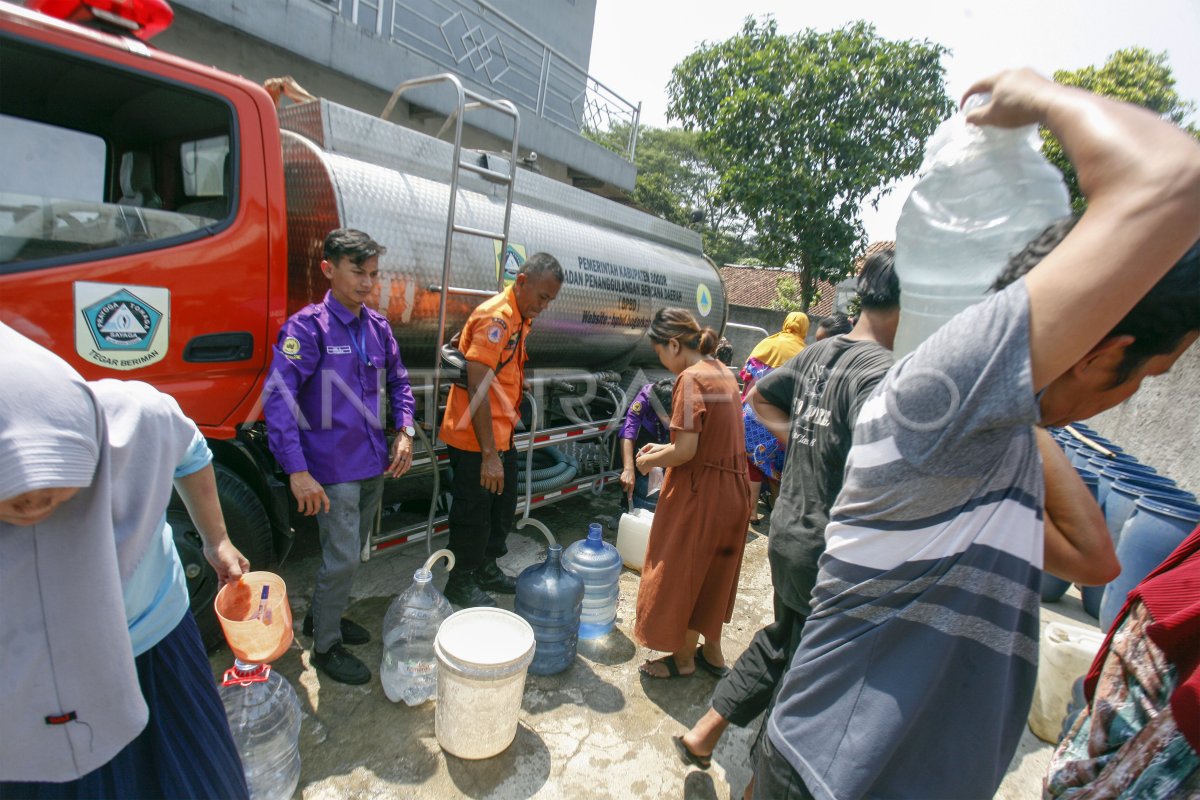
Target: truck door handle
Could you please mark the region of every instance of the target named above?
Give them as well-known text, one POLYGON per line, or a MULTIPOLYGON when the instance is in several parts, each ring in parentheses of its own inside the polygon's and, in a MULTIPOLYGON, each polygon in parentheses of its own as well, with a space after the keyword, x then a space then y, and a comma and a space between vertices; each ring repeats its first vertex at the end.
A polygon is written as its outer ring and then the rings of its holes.
POLYGON ((247 360, 252 357, 254 341, 251 332, 226 332, 198 336, 189 341, 184 349, 183 358, 186 362, 199 363, 229 362, 247 360))

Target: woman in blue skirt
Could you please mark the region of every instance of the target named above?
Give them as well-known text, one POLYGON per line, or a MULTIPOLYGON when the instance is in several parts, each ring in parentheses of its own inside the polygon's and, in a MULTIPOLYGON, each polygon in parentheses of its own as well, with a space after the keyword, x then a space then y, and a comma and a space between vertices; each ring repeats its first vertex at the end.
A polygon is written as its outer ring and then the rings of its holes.
POLYGON ((6 683, 0 697, 0 797, 125 798, 247 798, 241 765, 189 605, 185 578, 164 513, 175 485, 205 541, 205 553, 223 583, 237 579, 250 565, 228 539, 217 497, 210 453, 201 434, 171 398, 142 383, 107 380, 87 384, 64 361, 0 323, 0 511, 0 671, 6 683))

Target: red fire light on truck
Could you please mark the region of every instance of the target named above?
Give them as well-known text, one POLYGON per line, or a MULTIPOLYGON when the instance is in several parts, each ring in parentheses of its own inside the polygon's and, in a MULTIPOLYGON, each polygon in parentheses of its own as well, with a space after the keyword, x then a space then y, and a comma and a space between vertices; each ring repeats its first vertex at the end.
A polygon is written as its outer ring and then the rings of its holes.
POLYGON ((125 31, 142 40, 148 40, 167 28, 173 20, 173 11, 165 0, 27 0, 26 7, 55 18, 94 27, 98 24, 125 31))

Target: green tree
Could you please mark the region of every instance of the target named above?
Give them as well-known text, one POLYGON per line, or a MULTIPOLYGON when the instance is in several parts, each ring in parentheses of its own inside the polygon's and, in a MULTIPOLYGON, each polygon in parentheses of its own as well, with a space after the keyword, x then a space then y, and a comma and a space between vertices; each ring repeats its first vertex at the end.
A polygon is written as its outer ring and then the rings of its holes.
POLYGON ((699 134, 700 145, 720 169, 713 203, 754 224, 758 254, 770 263, 793 266, 797 270, 802 306, 813 301, 818 278, 836 283, 853 269, 853 257, 866 244, 859 209, 864 200, 878 200, 887 185, 919 169, 925 140, 954 108, 944 89, 943 46, 927 41, 890 41, 877 36, 873 26, 860 22, 825 34, 810 29, 794 35, 781 35, 770 16, 760 22, 748 17, 741 32, 725 41, 703 44, 674 68, 669 86, 668 114, 699 134))
MULTIPOLYGON (((1153 53, 1146 49, 1134 47, 1119 50, 1112 54, 1101 68, 1090 66, 1076 70, 1061 70, 1054 73, 1054 80, 1062 84, 1082 88, 1092 92, 1142 106, 1183 127, 1200 140, 1200 130, 1193 124, 1185 125, 1187 118, 1196 111, 1196 106, 1179 95, 1173 73, 1167 62, 1167 52, 1153 53)), ((1082 212, 1087 204, 1079 188, 1077 175, 1058 140, 1043 127, 1041 131, 1043 152, 1047 159, 1062 171, 1075 211, 1082 212)))
MULTIPOLYGON (((797 276, 791 275, 786 275, 779 278, 776 285, 776 295, 771 303, 771 307, 777 310, 789 312, 796 311, 807 311, 809 304, 804 302, 801 283, 797 276)), ((815 292, 811 300, 812 304, 820 301, 820 292, 815 292)))
MULTIPOLYGON (((662 129, 643 125, 639 130, 635 158, 637 175, 633 201, 640 208, 672 223, 695 228, 703 235, 705 252, 718 264, 731 263, 756 254, 753 240, 753 229, 749 221, 734 214, 727 208, 713 203, 713 197, 720 175, 702 149, 697 133, 679 128, 662 129), (692 222, 693 211, 703 211, 703 221, 692 222)), ((629 125, 618 124, 599 134, 585 133, 590 139, 621 153, 629 137, 629 125)))

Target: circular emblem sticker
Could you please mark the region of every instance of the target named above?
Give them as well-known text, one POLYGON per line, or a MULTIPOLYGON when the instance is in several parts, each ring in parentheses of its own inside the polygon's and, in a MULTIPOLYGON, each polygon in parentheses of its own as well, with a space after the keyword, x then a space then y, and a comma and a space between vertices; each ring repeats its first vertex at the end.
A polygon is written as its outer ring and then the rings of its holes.
POLYGON ((289 336, 285 338, 281 348, 284 354, 289 356, 298 354, 300 350, 300 342, 294 337, 289 336))
POLYGON ((696 295, 696 302, 697 308, 701 316, 707 317, 712 309, 712 293, 705 284, 701 283, 697 286, 696 295))

